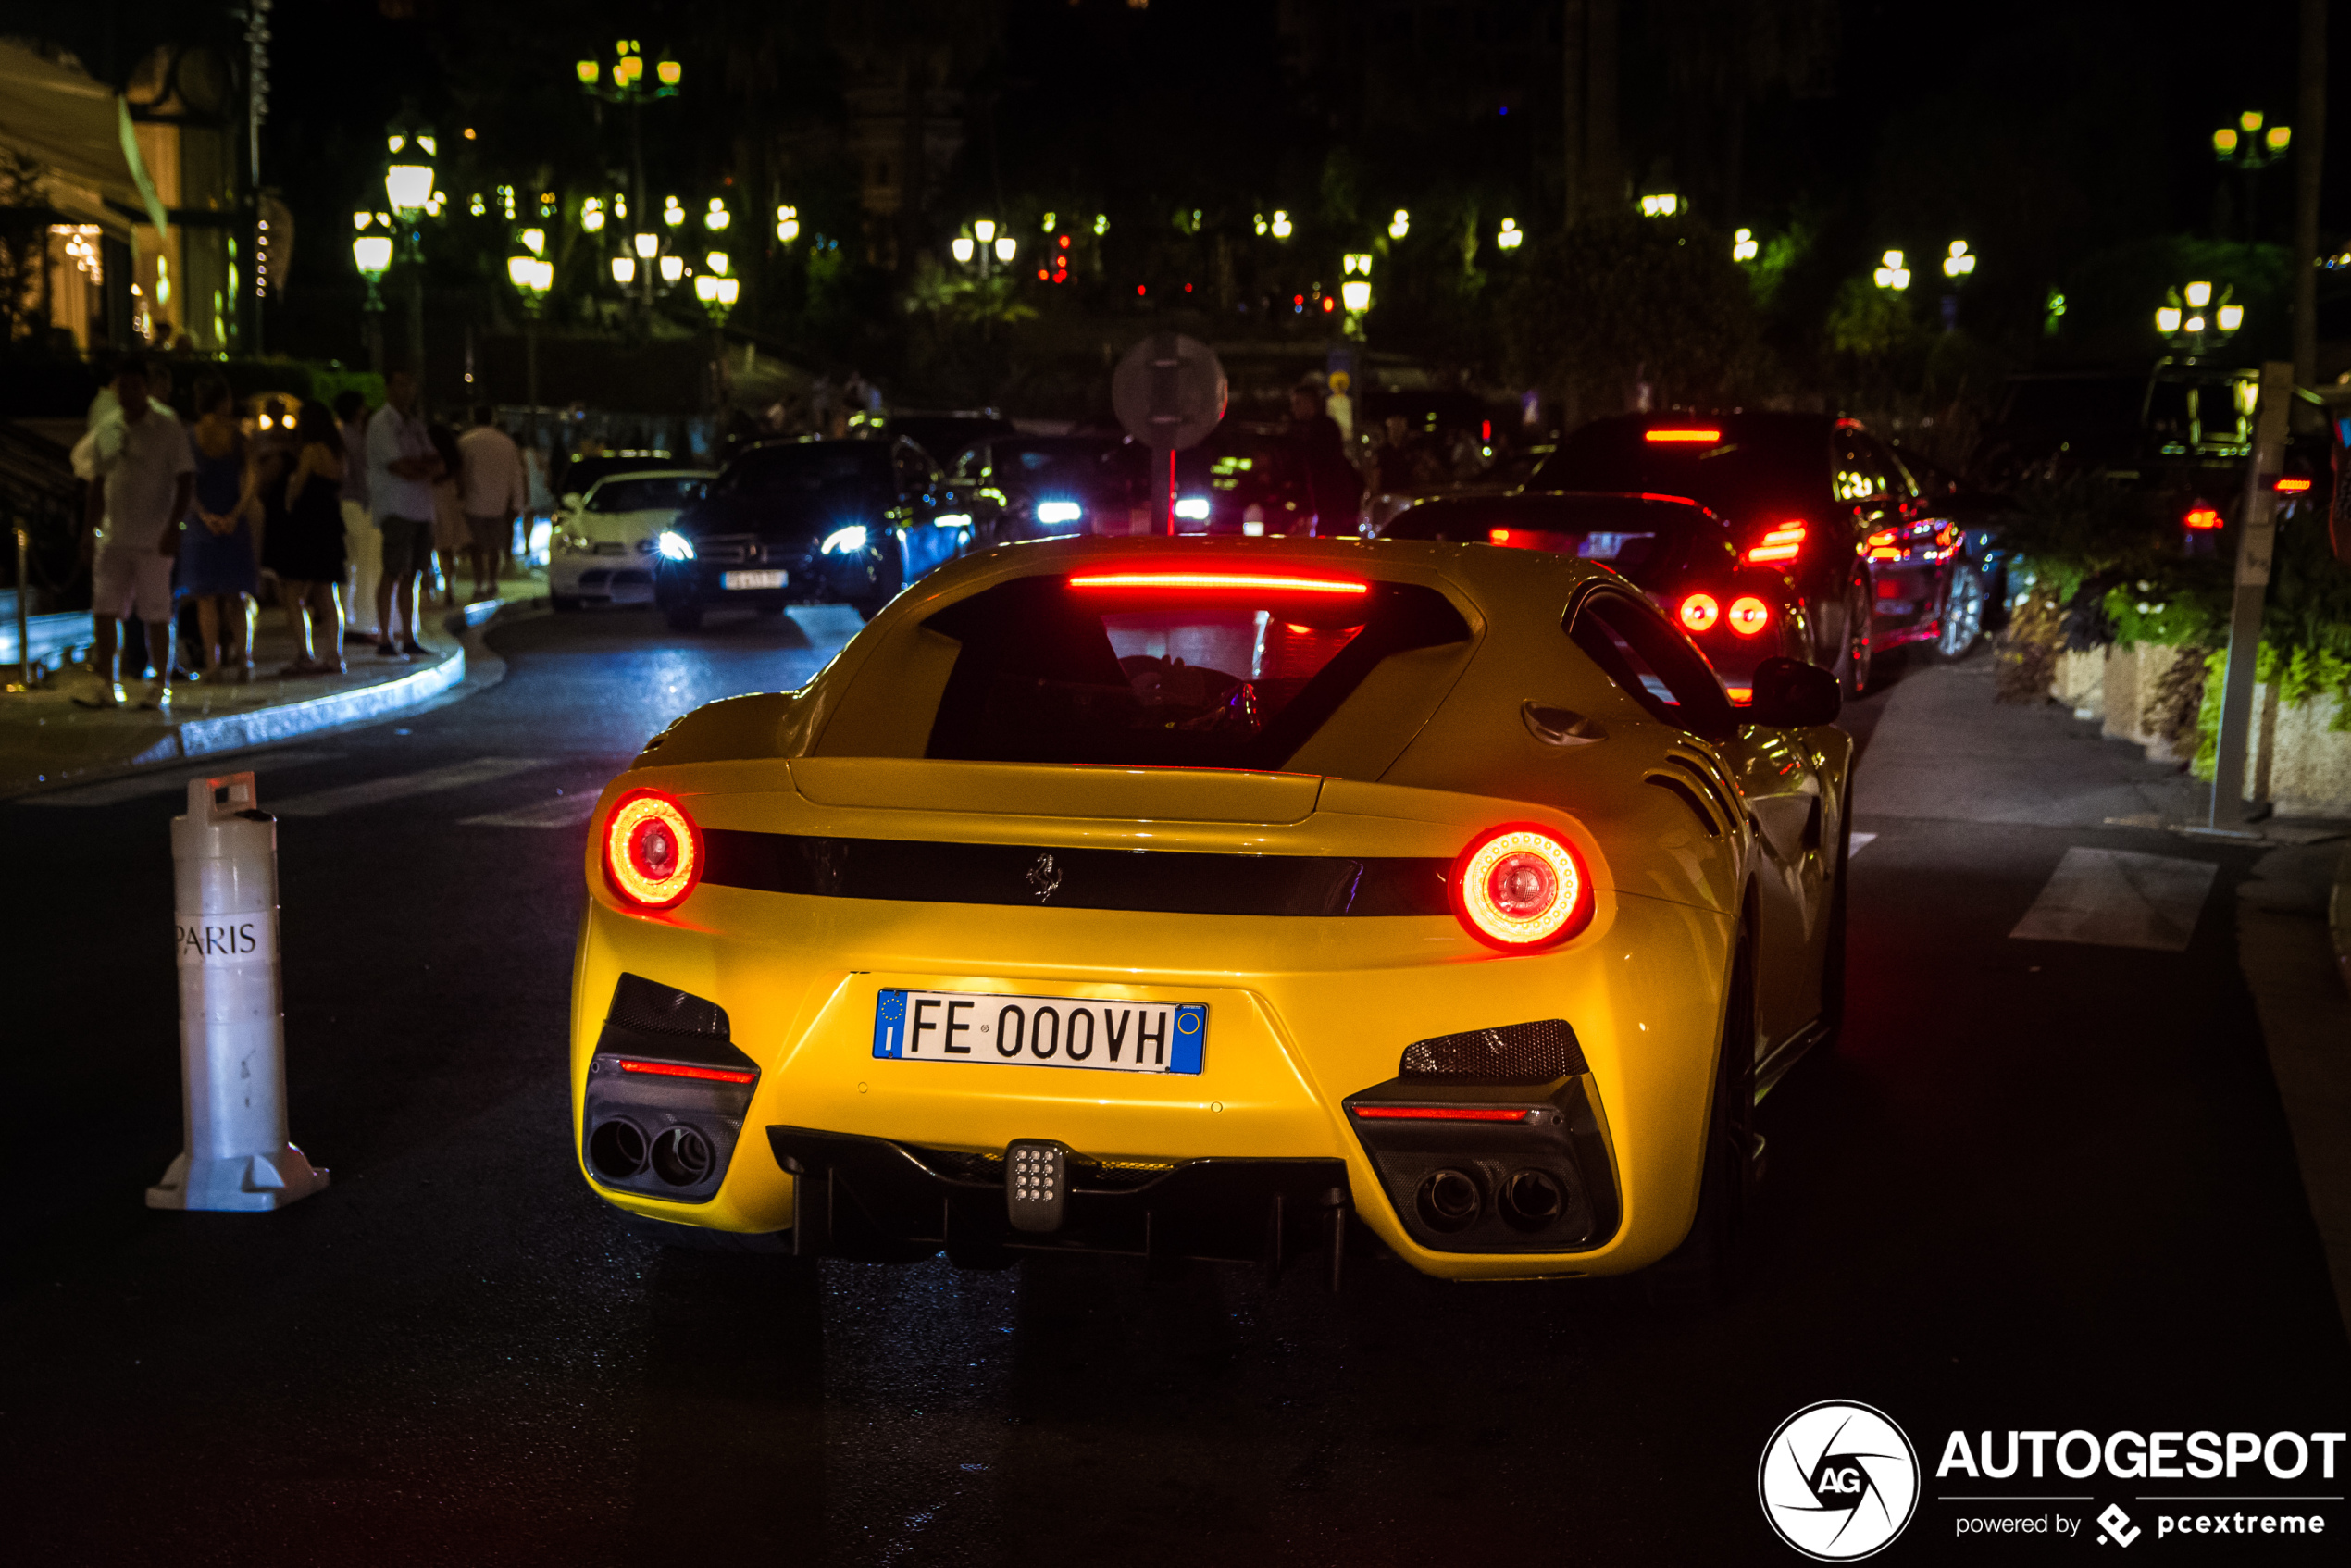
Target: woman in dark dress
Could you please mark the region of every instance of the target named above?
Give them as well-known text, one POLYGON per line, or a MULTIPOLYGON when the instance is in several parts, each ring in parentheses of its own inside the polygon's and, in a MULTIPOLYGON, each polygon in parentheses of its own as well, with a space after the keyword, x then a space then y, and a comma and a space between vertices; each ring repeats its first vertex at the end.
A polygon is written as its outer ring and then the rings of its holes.
POLYGON ((342 673, 342 613, 338 592, 346 559, 340 490, 344 475, 344 453, 341 435, 330 409, 316 401, 304 401, 297 417, 294 452, 283 490, 283 519, 272 535, 272 566, 280 579, 286 611, 299 642, 299 657, 280 673, 289 677, 342 673))
POLYGON ((205 680, 243 681, 251 676, 252 596, 258 591, 258 542, 255 537, 255 481, 251 443, 236 421, 227 384, 209 375, 197 381, 194 401, 198 417, 189 430, 195 467, 191 517, 183 532, 177 569, 180 588, 197 603, 205 680))

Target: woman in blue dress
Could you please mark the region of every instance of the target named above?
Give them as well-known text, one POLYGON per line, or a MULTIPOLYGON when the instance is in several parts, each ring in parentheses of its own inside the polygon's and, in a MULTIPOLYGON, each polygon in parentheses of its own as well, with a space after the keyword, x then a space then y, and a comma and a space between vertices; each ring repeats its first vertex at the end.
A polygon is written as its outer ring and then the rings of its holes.
POLYGON ((250 679, 253 605, 259 588, 255 478, 250 441, 237 424, 228 386, 215 376, 198 380, 193 400, 198 416, 189 433, 195 467, 192 515, 184 528, 179 556, 180 588, 197 601, 204 679, 241 682, 250 679))

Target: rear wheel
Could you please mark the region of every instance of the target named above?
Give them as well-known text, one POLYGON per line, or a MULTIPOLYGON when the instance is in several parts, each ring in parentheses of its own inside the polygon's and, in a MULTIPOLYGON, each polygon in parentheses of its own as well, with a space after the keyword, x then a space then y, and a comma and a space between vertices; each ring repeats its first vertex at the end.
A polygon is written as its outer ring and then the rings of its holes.
POLYGON ((1734 964, 1703 1152, 1698 1201, 1690 1229, 1679 1247, 1648 1270, 1643 1278, 1650 1300, 1663 1305, 1714 1306, 1729 1296, 1733 1244, 1738 1230, 1755 1144, 1753 1123, 1755 1030, 1754 986, 1750 941, 1743 930, 1734 964))
POLYGON ((1940 659, 1955 662, 1964 658, 1974 648, 1984 630, 1987 595, 1984 579, 1975 566, 1961 561, 1954 565, 1946 592, 1935 649, 1940 659))
POLYGON ((665 612, 665 621, 671 631, 690 632, 698 629, 702 623, 703 613, 699 606, 673 607, 665 612))

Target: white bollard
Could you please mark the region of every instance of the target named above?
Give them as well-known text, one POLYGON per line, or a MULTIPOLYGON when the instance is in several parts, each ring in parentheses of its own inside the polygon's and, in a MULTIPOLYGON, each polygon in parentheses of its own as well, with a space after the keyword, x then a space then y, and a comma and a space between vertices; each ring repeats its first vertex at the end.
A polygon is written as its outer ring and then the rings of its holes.
POLYGON ((275 819, 258 810, 252 772, 190 781, 187 815, 172 820, 183 1087, 183 1150, 145 1199, 151 1208, 255 1212, 281 1207, 327 1186, 328 1176, 288 1141, 278 936, 275 819))

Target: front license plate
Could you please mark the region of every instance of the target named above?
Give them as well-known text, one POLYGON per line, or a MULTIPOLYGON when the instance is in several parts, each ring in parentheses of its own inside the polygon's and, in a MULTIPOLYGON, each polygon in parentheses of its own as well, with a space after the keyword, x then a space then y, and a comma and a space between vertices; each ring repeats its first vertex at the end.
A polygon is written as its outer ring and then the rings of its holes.
POLYGON ((885 989, 878 992, 873 1045, 875 1058, 1031 1065, 1149 1074, 1200 1074, 1202 1068, 1206 1006, 1199 1004, 1143 1003, 1040 996, 885 989))
POLYGON ((721 576, 722 589, 728 591, 742 590, 774 590, 788 586, 788 573, 781 569, 726 571, 721 576))

